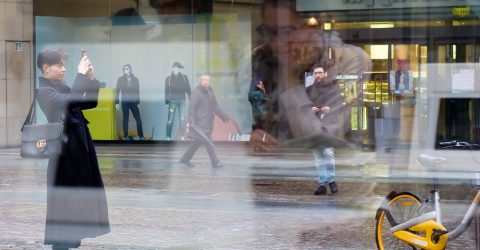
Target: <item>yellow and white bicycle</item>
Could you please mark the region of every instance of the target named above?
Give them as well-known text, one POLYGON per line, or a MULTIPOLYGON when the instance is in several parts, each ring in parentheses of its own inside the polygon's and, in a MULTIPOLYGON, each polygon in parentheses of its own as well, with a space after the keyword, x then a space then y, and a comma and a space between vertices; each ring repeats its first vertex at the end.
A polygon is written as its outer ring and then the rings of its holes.
MULTIPOLYGON (((479 178, 472 179, 472 184, 479 190, 460 224, 452 230, 448 230, 442 225, 442 221, 440 205, 440 194, 438 188, 438 178, 437 173, 438 167, 446 161, 445 158, 429 156, 430 155, 420 155, 418 161, 421 165, 431 169, 433 174, 434 184, 430 199, 423 200, 415 194, 410 192, 391 192, 385 199, 382 204, 378 209, 376 215, 376 241, 378 249, 426 249, 431 250, 446 249, 448 241, 454 240, 464 233, 475 218, 476 218, 480 202, 480 191, 479 178)), ((441 147, 446 148, 457 148, 472 149, 473 145, 463 142, 452 141, 440 143, 441 147)))

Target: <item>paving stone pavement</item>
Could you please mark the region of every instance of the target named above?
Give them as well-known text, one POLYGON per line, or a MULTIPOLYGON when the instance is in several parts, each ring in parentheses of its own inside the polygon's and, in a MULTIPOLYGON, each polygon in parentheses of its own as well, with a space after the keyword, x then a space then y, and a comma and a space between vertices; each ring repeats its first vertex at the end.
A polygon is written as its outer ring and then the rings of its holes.
MULTIPOLYGON (((218 170, 210 167, 204 151, 192 160, 196 167, 188 168, 176 162, 185 147, 137 147, 101 146, 97 149, 108 198, 111 233, 100 237, 83 240, 80 249, 375 249, 375 211, 385 195, 391 190, 411 190, 423 195, 428 191, 428 184, 403 181, 390 182, 384 178, 375 179, 375 172, 385 173, 381 160, 372 152, 356 152, 344 158, 338 157, 339 166, 337 170, 340 192, 334 195, 312 196, 316 186, 310 154, 303 152, 294 152, 280 156, 252 156, 242 148, 228 147, 218 149, 226 167, 218 170)), ((46 203, 46 161, 33 161, 18 158, 18 149, 6 149, 0 152, 0 249, 51 249, 43 244, 46 203)), ((463 183, 442 184, 445 196, 443 210, 447 225, 452 226, 460 220, 475 190, 463 183)), ((474 249, 474 230, 470 229, 461 238, 449 244, 450 249, 474 249)))

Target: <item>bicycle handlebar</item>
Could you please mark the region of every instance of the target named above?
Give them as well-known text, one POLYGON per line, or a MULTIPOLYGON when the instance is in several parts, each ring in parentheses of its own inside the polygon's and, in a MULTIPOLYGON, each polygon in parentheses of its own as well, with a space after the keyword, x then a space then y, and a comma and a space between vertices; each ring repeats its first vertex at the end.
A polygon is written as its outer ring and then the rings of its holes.
POLYGON ((473 147, 480 147, 480 145, 478 144, 471 144, 467 142, 463 141, 451 140, 453 141, 439 142, 439 146, 444 147, 442 148, 457 147, 468 147, 469 149, 473 149, 473 147))
POLYGON ((443 142, 439 142, 439 146, 440 146, 445 149, 452 148, 468 148, 473 159, 478 163, 480 163, 480 160, 475 157, 474 156, 472 150, 475 148, 479 148, 480 146, 479 144, 471 144, 467 142, 463 141, 452 140, 452 141, 443 142))
POLYGON ((451 140, 453 141, 441 142, 438 144, 443 147, 449 146, 453 146, 457 144, 457 141, 455 140, 451 140))

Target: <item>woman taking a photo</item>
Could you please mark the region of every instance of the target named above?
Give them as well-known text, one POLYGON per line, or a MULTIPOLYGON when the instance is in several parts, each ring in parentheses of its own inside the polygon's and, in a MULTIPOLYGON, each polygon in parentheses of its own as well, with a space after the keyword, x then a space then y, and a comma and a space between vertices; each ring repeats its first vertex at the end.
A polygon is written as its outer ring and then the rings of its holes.
POLYGON ((52 244, 54 249, 66 249, 79 247, 83 238, 94 237, 105 234, 110 231, 105 190, 100 172, 95 149, 89 130, 87 126, 88 122, 83 115, 82 110, 94 108, 97 106, 99 87, 99 83, 94 77, 93 67, 87 55, 82 53, 82 58, 78 65, 78 72, 71 88, 65 84, 64 80, 67 55, 59 49, 45 49, 38 54, 37 65, 43 74, 39 79, 39 86, 37 96, 37 100, 49 123, 63 122, 65 139, 61 155, 49 159, 47 178, 47 209, 45 233, 45 244, 52 244))

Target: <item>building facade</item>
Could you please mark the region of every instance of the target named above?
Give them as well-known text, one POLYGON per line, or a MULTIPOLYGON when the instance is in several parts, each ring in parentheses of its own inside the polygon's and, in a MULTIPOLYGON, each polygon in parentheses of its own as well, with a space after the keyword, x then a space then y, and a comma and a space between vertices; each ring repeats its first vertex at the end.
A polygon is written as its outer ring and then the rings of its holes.
POLYGON ((33 69, 32 67, 33 57, 34 25, 33 18, 33 1, 21 0, 16 1, 0 1, 0 107, 0 147, 11 147, 18 146, 20 142, 20 130, 28 110, 32 96, 33 84, 33 69))

